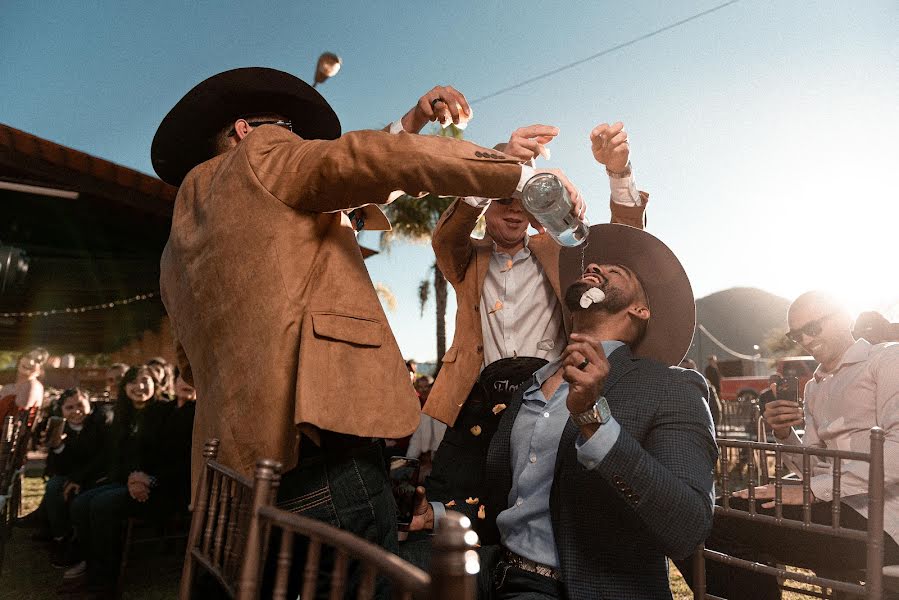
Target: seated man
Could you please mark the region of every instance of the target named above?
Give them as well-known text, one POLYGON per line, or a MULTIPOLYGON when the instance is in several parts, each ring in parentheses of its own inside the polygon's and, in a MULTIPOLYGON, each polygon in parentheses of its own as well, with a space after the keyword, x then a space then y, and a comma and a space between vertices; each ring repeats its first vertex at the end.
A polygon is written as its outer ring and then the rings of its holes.
MULTIPOLYGON (((474 503, 459 504, 459 509, 477 508, 484 521, 482 544, 495 544, 501 561, 492 571, 497 599, 540 598, 594 599, 599 598, 671 598, 666 557, 686 557, 706 536, 712 524, 712 475, 717 455, 710 414, 705 399, 707 387, 700 373, 667 365, 679 364, 690 344, 695 320, 693 297, 689 282, 678 260, 664 244, 647 233, 625 226, 609 224, 590 227, 589 246, 562 249, 558 264, 573 333, 560 357, 538 370, 504 412, 488 452, 486 490, 474 503)), ((412 527, 426 528, 440 509, 421 500, 412 527)))
MULTIPOLYGON (((789 336, 821 363, 804 391, 804 412, 798 403, 786 400, 772 400, 765 405, 764 417, 780 443, 865 452, 869 450, 870 429, 877 425, 886 432, 884 451, 885 477, 884 535, 884 564, 899 564, 899 386, 899 344, 872 345, 864 339, 853 340, 849 313, 833 297, 821 292, 808 292, 796 299, 788 310, 789 336), (793 428, 804 423, 804 434, 801 440, 793 428)), ((758 558, 809 568, 824 576, 862 570, 865 566, 865 549, 863 543, 812 533, 792 530, 764 524, 747 525, 743 520, 716 518, 714 530, 707 543, 707 547, 733 554, 740 548, 758 558)), ((841 465, 840 492, 841 526, 864 530, 867 526, 868 462, 842 460, 841 465)), ((708 592, 730 598, 779 598, 779 591, 772 577, 744 572, 737 575, 718 563, 708 563, 708 592)), ((833 462, 812 458, 810 486, 814 497, 811 512, 812 522, 830 525, 832 521, 833 462)), ((802 519, 802 486, 783 486, 783 513, 786 518, 802 519)), ((773 514, 774 484, 755 489, 760 511, 773 514)), ((790 467, 801 473, 801 459, 790 467)), ((736 495, 745 500, 749 495, 744 489, 736 495)))

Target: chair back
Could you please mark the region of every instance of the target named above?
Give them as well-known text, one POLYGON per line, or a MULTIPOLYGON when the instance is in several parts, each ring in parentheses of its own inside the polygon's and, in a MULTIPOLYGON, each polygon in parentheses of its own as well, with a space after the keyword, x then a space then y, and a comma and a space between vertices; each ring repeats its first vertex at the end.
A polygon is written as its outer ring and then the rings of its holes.
POLYGON ((727 449, 743 449, 749 461, 748 511, 731 507, 728 470, 726 464, 721 467, 722 505, 715 505, 715 514, 758 523, 762 522, 799 531, 817 532, 833 537, 835 542, 841 540, 856 540, 866 544, 866 572, 864 584, 836 580, 774 567, 728 555, 699 546, 693 565, 694 592, 696 600, 723 600, 705 593, 705 560, 712 560, 736 567, 776 576, 784 580, 796 581, 843 593, 854 594, 873 599, 880 599, 883 593, 884 511, 884 431, 877 426, 870 430, 870 453, 725 439, 718 439, 721 460, 726 460, 727 449), (801 521, 783 516, 783 480, 776 472, 774 478, 774 516, 757 512, 755 505, 754 483, 758 477, 757 453, 767 464, 767 456, 773 453, 775 465, 781 465, 785 456, 801 457, 801 468, 803 499, 801 521), (866 531, 843 527, 840 523, 842 461, 860 461, 869 463, 868 515, 866 531), (811 506, 814 500, 810 485, 812 457, 832 460, 832 517, 830 526, 811 521, 811 506))
MULTIPOLYGON (((197 567, 210 574, 230 597, 235 597, 245 548, 255 519, 256 493, 252 480, 215 461, 218 452, 219 440, 214 438, 207 441, 203 450, 204 462, 195 497, 179 594, 180 600, 188 600, 191 595, 197 573, 197 567)), ((266 493, 263 504, 272 504, 274 496, 280 476, 280 465, 271 461, 263 461, 272 472, 270 489, 266 493)))
MULTIPOLYGON (((236 600, 257 600, 260 596, 261 581, 270 531, 281 531, 272 596, 276 600, 286 600, 291 567, 294 561, 294 545, 297 535, 307 543, 299 598, 314 598, 322 594, 322 581, 327 580, 329 598, 336 600, 348 597, 348 574, 351 562, 358 565, 359 576, 355 596, 358 600, 374 598, 378 576, 389 582, 393 599, 426 598, 433 600, 475 600, 477 591, 475 575, 479 569, 478 555, 471 547, 478 537, 470 528, 470 519, 458 513, 450 512, 440 522, 434 540, 430 574, 381 547, 326 523, 269 506, 262 506, 258 511, 256 530, 250 537, 236 600), (330 573, 323 573, 322 553, 332 551, 334 559, 330 573)), ((257 484, 260 480, 260 470, 257 469, 257 484)))

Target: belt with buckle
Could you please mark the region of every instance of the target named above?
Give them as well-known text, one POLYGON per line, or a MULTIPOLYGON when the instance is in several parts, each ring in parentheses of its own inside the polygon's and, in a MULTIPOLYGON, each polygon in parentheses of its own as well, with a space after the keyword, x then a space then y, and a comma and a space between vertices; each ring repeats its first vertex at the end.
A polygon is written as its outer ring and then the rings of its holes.
POLYGON ((519 555, 505 548, 505 560, 510 566, 532 573, 558 581, 562 581, 562 577, 560 569, 545 565, 519 555))

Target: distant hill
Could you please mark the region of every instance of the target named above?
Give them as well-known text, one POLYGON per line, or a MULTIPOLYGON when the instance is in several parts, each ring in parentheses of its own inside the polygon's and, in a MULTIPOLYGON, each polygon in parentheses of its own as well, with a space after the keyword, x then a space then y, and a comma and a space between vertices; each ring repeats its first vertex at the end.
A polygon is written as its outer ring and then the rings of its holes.
MULTIPOLYGON (((787 312, 790 301, 784 298, 756 288, 730 288, 696 300, 697 314, 697 323, 703 325, 713 335, 724 344, 739 353, 750 355, 756 354, 753 345, 760 345, 762 354, 766 354, 763 341, 772 329, 786 330, 787 312)), ((704 368, 706 359, 710 354, 717 354, 720 360, 732 358, 697 329, 689 357, 696 361, 700 369, 704 368)))

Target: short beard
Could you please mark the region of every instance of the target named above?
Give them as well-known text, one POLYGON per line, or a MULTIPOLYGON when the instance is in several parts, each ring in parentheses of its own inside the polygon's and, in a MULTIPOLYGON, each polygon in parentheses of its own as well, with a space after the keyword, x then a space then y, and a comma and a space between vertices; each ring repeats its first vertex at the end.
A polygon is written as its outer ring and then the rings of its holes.
POLYGON ((619 289, 608 285, 607 280, 598 285, 582 281, 577 281, 569 286, 566 291, 564 301, 566 306, 572 314, 589 311, 601 311, 610 314, 618 313, 628 308, 632 304, 632 299, 628 297, 619 289), (592 303, 586 308, 581 308, 580 299, 585 292, 593 287, 597 287, 605 293, 605 299, 598 303, 592 303))

